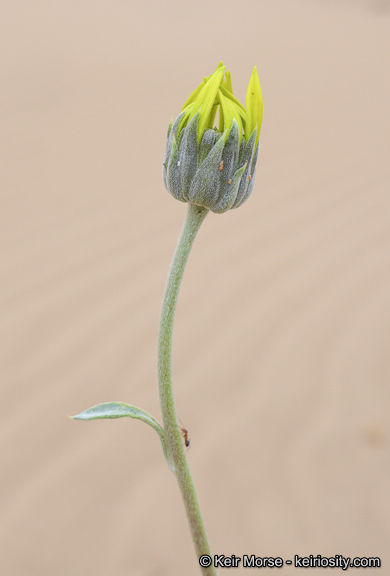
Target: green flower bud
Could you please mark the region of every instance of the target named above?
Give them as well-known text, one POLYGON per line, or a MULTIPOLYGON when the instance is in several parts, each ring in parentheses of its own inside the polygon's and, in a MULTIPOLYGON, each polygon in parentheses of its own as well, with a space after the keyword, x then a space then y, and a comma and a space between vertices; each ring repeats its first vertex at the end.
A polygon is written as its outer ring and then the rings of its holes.
POLYGON ((187 99, 179 116, 169 126, 163 168, 163 179, 166 187, 173 197, 183 202, 189 202, 209 209, 216 213, 222 213, 232 208, 236 208, 245 202, 252 192, 255 176, 263 111, 262 93, 255 65, 248 86, 246 98, 246 110, 233 94, 230 74, 220 62, 214 73, 203 81, 187 99), (218 111, 219 119, 218 129, 213 125, 218 111))

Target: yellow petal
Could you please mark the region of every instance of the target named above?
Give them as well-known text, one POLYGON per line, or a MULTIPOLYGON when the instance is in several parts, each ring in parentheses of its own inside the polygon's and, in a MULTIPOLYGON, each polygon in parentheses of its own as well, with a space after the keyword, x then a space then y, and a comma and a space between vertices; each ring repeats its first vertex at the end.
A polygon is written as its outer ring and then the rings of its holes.
POLYGON ((231 75, 229 71, 226 71, 225 74, 225 78, 224 82, 222 82, 221 86, 222 86, 228 91, 232 94, 233 94, 233 91, 231 79, 231 75))
POLYGON ((217 96, 218 90, 224 75, 225 66, 219 65, 214 73, 201 90, 196 99, 193 105, 190 118, 194 116, 198 110, 201 110, 198 128, 198 139, 200 143, 204 131, 208 125, 210 113, 214 104, 215 98, 217 96))
POLYGON ((234 97, 233 94, 228 91, 224 86, 220 86, 220 90, 223 95, 234 104, 238 111, 242 121, 243 126, 245 131, 246 129, 247 115, 244 107, 239 101, 239 100, 234 97))
POLYGON ((239 111, 239 109, 233 102, 230 98, 225 97, 221 90, 219 90, 218 95, 221 107, 220 114, 222 110, 223 119, 220 125, 219 130, 224 132, 229 131, 232 125, 234 119, 236 119, 238 125, 239 131, 239 142, 241 142, 242 132, 242 123, 239 111))
POLYGON ((247 111, 246 140, 257 126, 257 133, 255 146, 257 146, 262 122, 263 110, 263 101, 261 88, 257 72, 256 65, 252 72, 246 95, 246 113, 247 111))

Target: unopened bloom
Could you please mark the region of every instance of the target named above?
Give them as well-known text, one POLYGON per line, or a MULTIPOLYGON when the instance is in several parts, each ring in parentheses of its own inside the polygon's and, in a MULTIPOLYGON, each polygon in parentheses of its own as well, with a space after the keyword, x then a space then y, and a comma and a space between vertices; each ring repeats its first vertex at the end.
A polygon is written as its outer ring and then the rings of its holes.
POLYGON ((263 111, 263 102, 260 84, 255 65, 250 79, 246 95, 246 109, 233 95, 230 74, 220 62, 214 73, 203 81, 187 99, 179 116, 169 125, 163 169, 164 184, 169 192, 178 200, 195 204, 219 213, 238 207, 250 196, 254 183, 263 111), (217 112, 219 113, 218 128, 214 127, 217 112))

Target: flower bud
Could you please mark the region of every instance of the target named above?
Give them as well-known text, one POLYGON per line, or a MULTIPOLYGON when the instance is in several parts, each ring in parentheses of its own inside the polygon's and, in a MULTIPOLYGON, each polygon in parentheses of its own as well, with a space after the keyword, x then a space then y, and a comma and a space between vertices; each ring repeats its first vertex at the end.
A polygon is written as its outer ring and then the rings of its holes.
POLYGON ((233 95, 230 74, 220 62, 215 72, 201 83, 186 101, 180 114, 169 126, 163 168, 163 179, 166 187, 173 197, 183 202, 189 202, 209 209, 216 213, 222 213, 232 208, 237 208, 250 196, 254 183, 263 110, 262 94, 256 68, 254 67, 247 90, 246 101, 246 110, 233 95), (219 115, 218 129, 213 125, 218 111, 219 115))

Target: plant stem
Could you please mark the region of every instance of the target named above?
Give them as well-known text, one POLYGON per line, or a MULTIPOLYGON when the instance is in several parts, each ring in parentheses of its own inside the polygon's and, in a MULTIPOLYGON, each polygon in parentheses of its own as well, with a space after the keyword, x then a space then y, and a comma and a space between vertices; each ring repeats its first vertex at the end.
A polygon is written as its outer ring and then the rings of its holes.
MULTIPOLYGON (((172 337, 175 311, 183 273, 196 235, 209 210, 189 203, 187 214, 171 266, 166 285, 161 312, 158 343, 158 373, 159 391, 163 425, 166 436, 169 452, 174 466, 174 470, 183 500, 196 552, 198 558, 205 554, 212 556, 194 484, 183 445, 177 418, 172 382, 172 337)), ((203 576, 216 576, 216 571, 214 567, 201 568, 203 576)))

